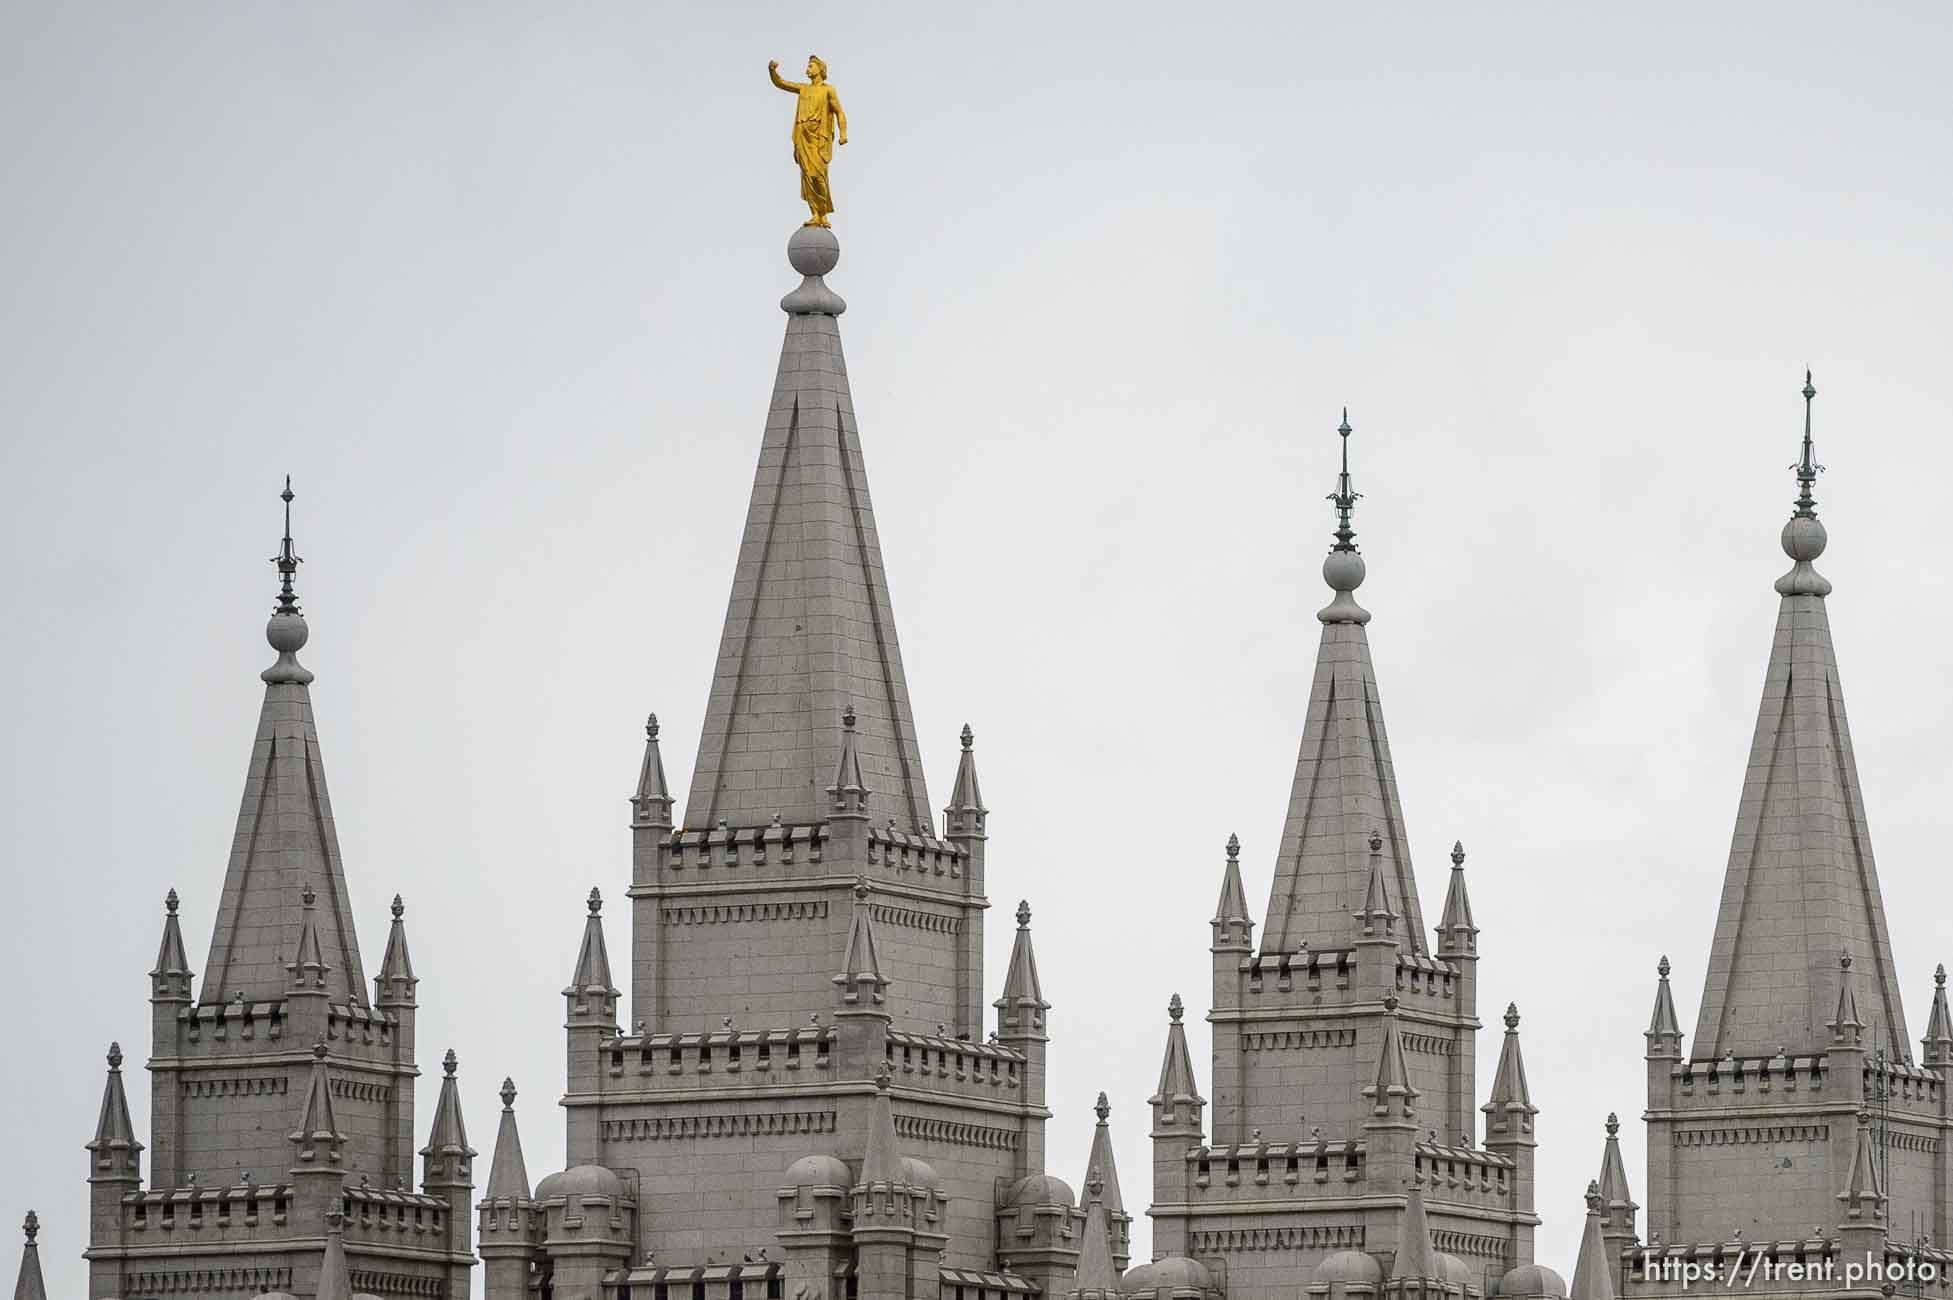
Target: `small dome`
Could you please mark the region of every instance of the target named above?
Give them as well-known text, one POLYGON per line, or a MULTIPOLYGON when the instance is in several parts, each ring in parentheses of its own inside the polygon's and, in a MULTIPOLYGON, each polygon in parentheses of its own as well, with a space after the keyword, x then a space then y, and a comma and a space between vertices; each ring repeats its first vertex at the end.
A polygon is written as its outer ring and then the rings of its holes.
POLYGON ((1436 1258, 1444 1274, 1444 1280, 1447 1284, 1461 1287, 1478 1285, 1478 1279, 1471 1267, 1464 1261, 1455 1255, 1438 1252, 1436 1258))
MULTIPOLYGON (((1073 1192, 1063 1180, 1049 1174, 1033 1174, 1019 1180, 1010 1188, 1004 1203, 1009 1207, 1038 1206, 1060 1206, 1068 1209, 1075 1207, 1076 1200, 1073 1192)), ((932 1170, 930 1176, 935 1178, 932 1170)))
POLYGON ((1567 1284, 1556 1271, 1543 1265, 1531 1264, 1516 1267, 1504 1274, 1499 1283, 1498 1295, 1505 1300, 1565 1300, 1568 1294, 1567 1284))
POLYGON ((605 1197, 622 1200, 624 1194, 624 1185, 621 1179, 609 1170, 599 1166, 581 1165, 547 1176, 537 1185, 535 1200, 542 1201, 573 1197, 605 1197))
POLYGON ((829 1187, 848 1189, 854 1185, 854 1176, 845 1162, 831 1155, 813 1154, 801 1158, 788 1168, 784 1181, 786 1185, 796 1188, 829 1187))
POLYGON ((905 1179, 910 1186, 939 1194, 942 1188, 940 1177, 929 1163, 916 1158, 903 1158, 901 1162, 905 1179))
MULTIPOLYGON (((1119 1283, 1118 1290, 1123 1296, 1138 1296, 1163 1292, 1190 1291, 1210 1292, 1214 1290, 1212 1275, 1203 1265, 1185 1256, 1174 1255, 1128 1271, 1119 1283)), ((1381 1271, 1370 1261, 1379 1278, 1381 1271)))
POLYGON ((1346 1250, 1331 1254, 1319 1263, 1314 1273, 1314 1282, 1321 1284, 1337 1284, 1381 1286, 1383 1279, 1383 1269, 1375 1257, 1360 1251, 1346 1250))

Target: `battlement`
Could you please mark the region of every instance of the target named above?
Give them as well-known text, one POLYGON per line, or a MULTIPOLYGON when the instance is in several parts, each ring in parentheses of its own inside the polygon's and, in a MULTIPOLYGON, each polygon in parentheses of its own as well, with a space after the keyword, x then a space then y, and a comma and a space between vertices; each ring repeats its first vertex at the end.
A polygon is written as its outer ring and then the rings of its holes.
MULTIPOLYGON (((1321 1010, 1323 993, 1349 992, 1357 964, 1362 960, 1362 949, 1347 948, 1315 950, 1279 955, 1263 953, 1241 958, 1238 966, 1247 996, 1264 999, 1283 1008, 1321 1010)), ((1460 971, 1456 964, 1399 949, 1394 960, 1393 988, 1412 1010, 1420 997, 1432 1003, 1435 1011, 1454 998, 1460 971)))
MULTIPOLYGON (((1836 1104, 1850 1096, 1833 1076, 1836 1068, 1829 1055, 1776 1055, 1765 1057, 1725 1057, 1718 1060, 1686 1060, 1670 1068, 1672 1110, 1721 1110, 1732 1106, 1783 1105, 1801 1096, 1814 1105, 1820 1100, 1836 1104)), ((1922 1117, 1937 1116, 1945 1081, 1938 1071, 1894 1061, 1878 1064, 1861 1058, 1862 1091, 1857 1095, 1867 1099, 1883 1094, 1885 1108, 1922 1117)))
MULTIPOLYGON (((1401 1185, 1371 1188, 1368 1184, 1368 1145, 1363 1139, 1335 1141, 1318 1138, 1299 1142, 1258 1142, 1193 1148, 1185 1153, 1194 1197, 1205 1203, 1268 1200, 1270 1187, 1287 1188, 1290 1199, 1346 1198, 1351 1195, 1401 1192, 1401 1185)), ((1424 1142, 1414 1146, 1413 1172, 1435 1194, 1450 1202, 1501 1209, 1507 1206, 1514 1163, 1509 1157, 1489 1151, 1424 1142)))
POLYGON ((683 1084, 658 1084, 662 1087, 687 1086, 700 1090, 771 1081, 797 1071, 828 1071, 838 1032, 831 1026, 809 1026, 787 1030, 726 1031, 694 1034, 650 1034, 613 1039, 605 1048, 610 1078, 659 1076, 687 1081, 683 1084))
MULTIPOLYGON (((716 870, 743 870, 756 879, 789 879, 802 869, 825 865, 833 833, 829 824, 797 825, 774 824, 761 827, 719 827, 705 830, 681 829, 672 832, 660 847, 658 862, 660 876, 686 872, 701 874, 716 870)), ((883 866, 898 874, 906 873, 960 881, 963 877, 967 850, 932 833, 905 832, 887 825, 867 828, 865 864, 883 866)), ((863 864, 850 862, 842 865, 853 868, 863 864)))
MULTIPOLYGON (((278 1042, 284 1038, 290 1012, 287 1000, 217 1003, 183 1007, 176 1012, 180 1044, 197 1046, 198 1057, 249 1056, 262 1060, 260 1042, 278 1042)), ((328 1005, 324 1034, 329 1043, 390 1048, 401 1020, 393 1012, 357 1004, 336 1003, 328 1005)), ((294 1050, 307 1050, 312 1044, 298 1044, 294 1050)))
POLYGON ((1021 1085, 1020 1069, 1026 1059, 1022 1051, 1002 1045, 892 1031, 888 1036, 886 1058, 905 1085, 933 1092, 975 1097, 1018 1091, 1021 1085))
MULTIPOLYGON (((122 1227, 130 1233, 175 1240, 182 1244, 193 1238, 198 1245, 244 1243, 262 1245, 290 1240, 289 1217, 294 1198, 292 1185, 247 1182, 221 1187, 189 1186, 129 1193, 119 1202, 122 1227)), ((345 1188, 342 1205, 348 1240, 378 1240, 444 1233, 449 1204, 441 1198, 407 1191, 358 1186, 345 1188)))

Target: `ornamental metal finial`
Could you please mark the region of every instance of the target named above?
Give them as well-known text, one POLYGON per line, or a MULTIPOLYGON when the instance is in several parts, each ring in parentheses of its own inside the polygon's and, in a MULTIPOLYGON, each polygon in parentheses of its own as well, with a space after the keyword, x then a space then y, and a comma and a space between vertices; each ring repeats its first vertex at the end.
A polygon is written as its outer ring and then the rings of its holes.
POLYGON ((1808 367, 1802 392, 1806 403, 1806 415, 1800 462, 1792 467, 1800 487, 1794 518, 1815 518, 1815 507, 1812 488, 1818 474, 1824 472, 1825 467, 1815 461, 1812 428, 1812 402, 1816 393, 1808 367))
POLYGON ((1352 489, 1348 457, 1349 436, 1353 431, 1348 421, 1346 406, 1337 431, 1342 440, 1341 468, 1337 481, 1337 490, 1327 496, 1336 510, 1338 526, 1334 534, 1336 542, 1331 550, 1339 552, 1354 552, 1358 549, 1354 543, 1354 532, 1352 523, 1353 505, 1362 495, 1352 489))
POLYGON ((304 561, 295 554, 291 528, 291 504, 295 496, 291 486, 291 477, 287 474, 284 488, 280 495, 284 505, 284 530, 280 553, 272 559, 280 574, 280 591, 276 612, 280 614, 297 614, 299 610, 294 589, 294 580, 298 565, 304 561))

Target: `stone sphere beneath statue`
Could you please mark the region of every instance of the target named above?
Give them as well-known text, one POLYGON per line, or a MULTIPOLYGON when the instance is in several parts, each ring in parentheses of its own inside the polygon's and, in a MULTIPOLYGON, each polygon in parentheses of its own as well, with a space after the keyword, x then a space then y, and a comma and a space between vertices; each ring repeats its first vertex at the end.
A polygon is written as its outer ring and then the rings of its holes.
POLYGON ((804 276, 819 277, 829 273, 838 263, 839 252, 838 241, 832 230, 825 227, 803 226, 794 233, 788 243, 789 262, 793 269, 804 276))
POLYGON ((1801 562, 1814 561, 1822 555, 1827 545, 1827 533, 1819 519, 1809 516, 1793 516, 1785 525, 1780 539, 1783 550, 1791 559, 1801 562))

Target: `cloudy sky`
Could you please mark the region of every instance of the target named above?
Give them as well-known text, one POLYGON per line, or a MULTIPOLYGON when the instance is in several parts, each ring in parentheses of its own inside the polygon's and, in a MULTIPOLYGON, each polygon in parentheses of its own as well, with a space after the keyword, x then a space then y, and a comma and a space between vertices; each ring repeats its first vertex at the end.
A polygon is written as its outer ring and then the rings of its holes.
MULTIPOLYGON (((782 326, 783 241, 802 216, 768 59, 828 58, 852 128, 835 170, 844 336, 932 795, 944 800, 963 722, 980 734, 995 903, 1031 898, 1053 1032, 1054 1172, 1081 1180, 1093 1094, 1109 1091, 1129 1197, 1144 1200, 1145 1119, 1170 992, 1206 1005, 1207 927, 1227 834, 1239 831, 1251 898, 1265 898, 1311 675, 1339 409, 1349 405, 1372 643, 1428 916, 1442 901, 1444 849, 1467 843, 1488 1012, 1517 999, 1542 1135, 1540 1257, 1567 1272, 1607 1110, 1637 1115, 1655 959, 1672 954, 1685 1025, 1692 1019, 1770 635, 1807 364, 1814 368, 1832 618, 1914 1036, 1944 942, 1952 559, 1947 523, 1953 30, 1944 6, 1696 5, 837 6, 233 5, 0 5, 0 528, 6 535, 0 977, 15 1009, 0 1084, 6 1222, 36 1206, 52 1292, 80 1293, 88 1139, 110 1038, 143 1055, 161 894, 180 888, 193 963, 202 965, 258 705, 282 475, 292 473, 321 735, 369 966, 395 890, 407 897, 428 1058, 455 1046, 478 1146, 488 1144, 501 1076, 516 1076, 532 1170, 560 1156, 561 1000, 588 888, 628 882, 627 805, 647 709, 664 718, 674 785, 686 785, 782 326)), ((993 984, 1011 927, 991 926, 993 984)))

